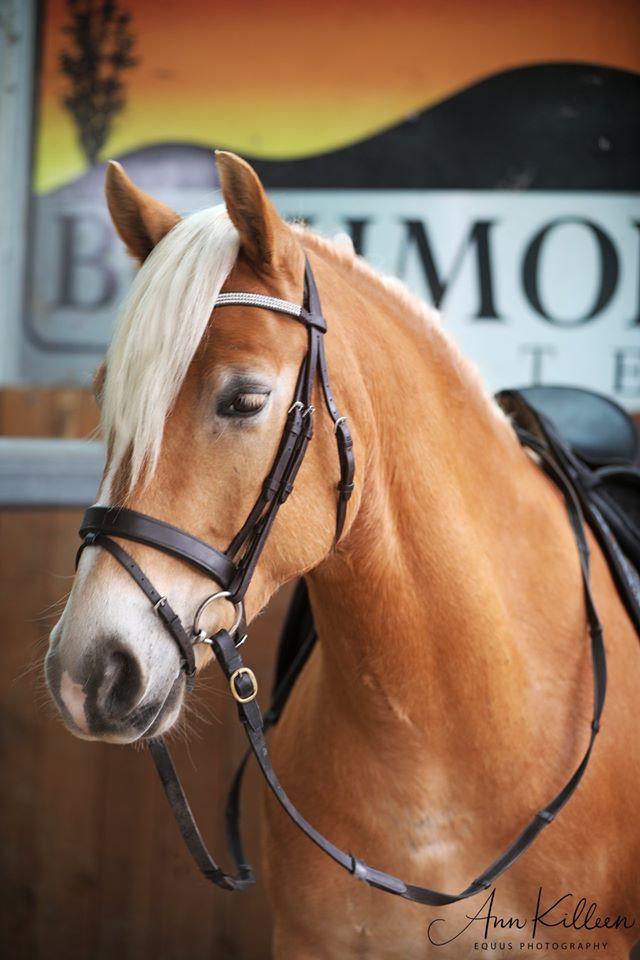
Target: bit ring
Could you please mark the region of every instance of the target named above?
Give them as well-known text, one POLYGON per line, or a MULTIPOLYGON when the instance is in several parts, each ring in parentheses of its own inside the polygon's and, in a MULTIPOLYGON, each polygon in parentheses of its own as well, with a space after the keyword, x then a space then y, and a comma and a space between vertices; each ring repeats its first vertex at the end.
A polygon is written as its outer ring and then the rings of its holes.
MULTIPOLYGON (((201 603, 194 617, 193 628, 194 643, 207 643, 208 639, 206 635, 206 631, 200 628, 200 621, 203 614, 210 604, 219 599, 228 599, 231 595, 229 591, 220 591, 211 595, 201 603)), ((234 623, 228 632, 231 637, 234 636, 244 618, 244 606, 242 601, 233 604, 236 614, 236 618, 234 623)))

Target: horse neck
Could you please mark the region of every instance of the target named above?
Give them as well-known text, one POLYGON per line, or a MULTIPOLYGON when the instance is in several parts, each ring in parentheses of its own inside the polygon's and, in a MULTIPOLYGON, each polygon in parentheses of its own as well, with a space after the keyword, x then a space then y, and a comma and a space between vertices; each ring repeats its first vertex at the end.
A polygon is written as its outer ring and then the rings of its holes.
MULTIPOLYGON (((459 722, 469 721, 470 703, 490 704, 488 714, 507 708, 515 684, 526 677, 529 658, 542 632, 552 628, 545 603, 538 603, 540 564, 559 590, 567 589, 567 567, 575 574, 575 550, 558 497, 519 446, 510 427, 480 385, 474 373, 439 329, 437 320, 408 324, 406 302, 394 305, 392 295, 367 288, 368 331, 354 331, 350 373, 340 377, 342 389, 356 384, 345 408, 367 413, 355 421, 360 442, 356 452, 363 491, 358 513, 343 543, 308 579, 323 655, 324 674, 340 703, 349 704, 357 688, 357 711, 362 718, 369 712, 409 726, 463 711, 459 722), (556 527, 554 551, 533 552, 534 532, 549 526, 556 527)), ((567 622, 580 629, 582 613, 578 589, 567 622)))

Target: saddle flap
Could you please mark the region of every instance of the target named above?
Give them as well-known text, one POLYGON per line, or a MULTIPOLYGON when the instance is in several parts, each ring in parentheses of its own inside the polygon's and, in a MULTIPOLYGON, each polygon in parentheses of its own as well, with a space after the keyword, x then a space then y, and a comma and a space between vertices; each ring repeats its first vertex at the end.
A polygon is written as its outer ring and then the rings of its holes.
POLYGON ((637 428, 628 413, 612 400, 598 393, 577 387, 544 385, 527 387, 516 391, 538 412, 549 420, 561 438, 587 463, 594 466, 613 463, 631 465, 640 461, 640 448, 637 428))

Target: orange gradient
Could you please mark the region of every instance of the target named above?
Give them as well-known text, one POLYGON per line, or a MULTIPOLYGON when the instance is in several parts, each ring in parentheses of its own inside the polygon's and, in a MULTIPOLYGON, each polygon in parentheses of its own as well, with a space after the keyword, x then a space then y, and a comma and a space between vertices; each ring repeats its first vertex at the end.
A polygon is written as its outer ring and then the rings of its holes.
MULTIPOLYGON (((325 152, 367 137, 491 74, 519 66, 555 61, 592 63, 640 71, 640 3, 634 0, 424 0, 417 2, 327 0, 306 6, 297 0, 238 0, 237 4, 203 0, 117 0, 120 7, 132 12, 139 66, 123 73, 127 88, 127 107, 116 119, 101 158, 114 157, 149 144, 167 142, 186 142, 228 148, 246 155, 264 158, 293 158, 325 152)), ((86 167, 71 118, 60 103, 68 84, 59 71, 60 51, 69 43, 61 29, 69 17, 65 0, 47 0, 44 16, 39 122, 36 142, 35 189, 43 193, 79 175, 86 167)))

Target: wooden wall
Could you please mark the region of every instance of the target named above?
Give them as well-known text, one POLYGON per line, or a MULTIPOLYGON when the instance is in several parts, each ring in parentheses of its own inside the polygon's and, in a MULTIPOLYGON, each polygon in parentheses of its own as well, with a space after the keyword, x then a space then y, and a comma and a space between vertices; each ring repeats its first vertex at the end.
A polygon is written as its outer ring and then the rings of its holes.
MULTIPOLYGON (((269 918, 262 885, 241 895, 215 889, 200 878, 184 850, 149 756, 137 748, 80 742, 66 732, 46 694, 41 667, 48 631, 56 620, 57 603, 70 587, 81 510, 0 510, 0 565, 2 642, 0 668, 0 827, 0 955, 11 960, 208 960, 215 958, 269 958, 269 918)), ((203 718, 194 722, 189 744, 175 744, 176 759, 191 801, 213 852, 227 862, 221 825, 227 786, 245 745, 230 697, 221 696, 223 681, 211 671, 193 694, 195 709, 203 718)), ((86 437, 96 423, 96 412, 89 394, 75 390, 31 390, 0 392, 0 435, 86 437)), ((288 598, 281 593, 253 628, 246 656, 266 692, 270 686, 275 638, 288 598)), ((254 863, 259 866, 257 821, 259 782, 254 770, 247 779, 244 817, 247 845, 254 863)))

